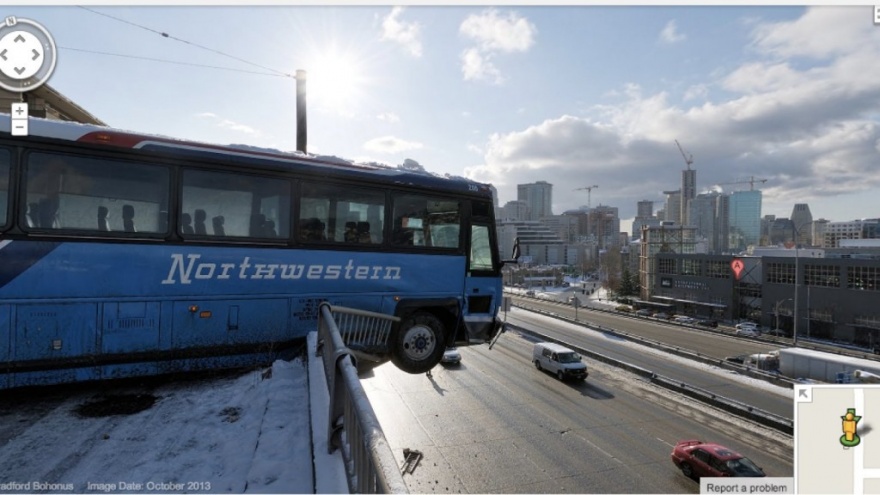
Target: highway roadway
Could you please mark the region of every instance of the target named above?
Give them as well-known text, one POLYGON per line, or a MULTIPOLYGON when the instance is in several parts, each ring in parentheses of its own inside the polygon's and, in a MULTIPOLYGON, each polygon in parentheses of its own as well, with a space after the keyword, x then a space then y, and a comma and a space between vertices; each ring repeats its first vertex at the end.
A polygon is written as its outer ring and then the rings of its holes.
MULTIPOLYGON (((733 329, 721 329, 714 332, 705 327, 696 327, 681 325, 652 318, 607 312, 608 306, 598 306, 607 310, 598 310, 587 308, 579 308, 577 314, 579 321, 612 328, 675 346, 679 346, 700 354, 718 359, 734 356, 764 352, 790 346, 790 339, 759 340, 733 337, 733 329), (720 338, 716 337, 723 332, 730 337, 720 338)), ((560 304, 554 301, 535 298, 518 297, 514 295, 513 300, 517 306, 558 313, 571 319, 575 319, 575 308, 569 304, 560 304)))
POLYGON ((537 370, 531 362, 533 339, 509 330, 490 351, 486 345, 461 348, 462 365, 435 368, 430 376, 405 374, 389 363, 368 372, 361 380, 399 465, 404 463, 404 448, 418 450, 424 455, 413 471, 403 476, 410 491, 421 493, 565 493, 699 493, 699 484, 683 476, 671 463, 669 455, 676 441, 696 438, 720 442, 752 458, 771 476, 789 477, 793 475, 791 437, 730 415, 661 388, 603 363, 588 361, 590 376, 585 382, 561 382, 549 374, 537 370))
MULTIPOLYGON (((778 387, 766 382, 753 382, 724 369, 698 363, 682 358, 672 358, 669 354, 657 351, 651 347, 631 342, 609 333, 593 330, 588 327, 551 318, 514 307, 507 317, 508 322, 522 328, 545 334, 594 352, 647 369, 659 374, 789 419, 793 419, 793 389, 778 387)), ((752 341, 680 326, 671 326, 664 323, 632 319, 612 314, 597 313, 588 315, 592 321, 601 321, 603 326, 626 331, 689 349, 696 348, 705 349, 704 354, 708 354, 709 350, 726 348, 737 354, 748 352, 767 352, 768 345, 756 344, 752 341)), ((714 351, 716 355, 726 351, 714 351)))

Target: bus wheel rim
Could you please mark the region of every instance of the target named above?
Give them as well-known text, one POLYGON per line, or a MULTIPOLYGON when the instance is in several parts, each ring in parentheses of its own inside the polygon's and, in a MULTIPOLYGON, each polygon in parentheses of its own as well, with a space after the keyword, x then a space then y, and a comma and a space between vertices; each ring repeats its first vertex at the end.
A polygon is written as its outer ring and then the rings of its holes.
POLYGON ((429 356, 433 351, 436 344, 433 333, 428 327, 421 325, 416 325, 407 330, 404 335, 403 344, 403 349, 407 358, 415 360, 422 360, 429 356))

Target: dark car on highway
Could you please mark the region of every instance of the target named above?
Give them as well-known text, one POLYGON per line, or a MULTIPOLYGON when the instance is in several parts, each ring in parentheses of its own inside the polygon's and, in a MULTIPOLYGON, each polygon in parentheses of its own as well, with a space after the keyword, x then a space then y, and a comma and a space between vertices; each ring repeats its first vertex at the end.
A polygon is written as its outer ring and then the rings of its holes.
POLYGON ((762 469, 746 457, 724 446, 713 443, 706 443, 699 440, 685 440, 677 443, 673 449, 671 455, 672 462, 680 469, 685 476, 698 480, 702 477, 762 477, 766 476, 762 469))
POLYGON ((708 319, 701 319, 697 321, 697 325, 715 328, 718 326, 718 322, 716 320, 708 319))

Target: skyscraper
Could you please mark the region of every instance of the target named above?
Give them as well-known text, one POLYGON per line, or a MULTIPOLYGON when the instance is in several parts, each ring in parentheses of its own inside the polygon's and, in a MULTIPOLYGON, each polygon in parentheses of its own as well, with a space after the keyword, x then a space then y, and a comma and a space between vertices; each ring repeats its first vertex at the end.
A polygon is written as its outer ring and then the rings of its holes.
POLYGON ((538 220, 543 217, 552 216, 552 185, 544 181, 539 181, 535 183, 525 184, 521 184, 517 186, 518 193, 517 200, 525 202, 529 208, 529 220, 538 220))
POLYGON ((684 225, 690 225, 691 223, 688 217, 690 201, 694 199, 696 195, 696 171, 689 168, 686 170, 682 170, 681 194, 680 215, 680 222, 684 225))
POLYGON ((744 250, 751 245, 759 245, 761 230, 761 215, 762 193, 759 189, 748 191, 734 191, 729 198, 729 248, 738 251, 744 250))
POLYGON ((803 246, 813 246, 811 226, 813 219, 808 204, 795 204, 790 218, 793 224, 795 230, 796 244, 803 246))
POLYGON ((665 213, 665 221, 670 222, 674 222, 680 224, 682 223, 681 216, 681 191, 663 191, 666 196, 665 213))
POLYGON ((729 197, 718 192, 701 193, 691 200, 688 215, 690 226, 696 227, 696 234, 698 238, 705 238, 708 242, 708 253, 713 254, 720 254, 728 250, 728 209, 729 197))
POLYGON ((653 201, 647 200, 642 200, 637 203, 637 217, 644 218, 648 218, 653 217, 653 201))

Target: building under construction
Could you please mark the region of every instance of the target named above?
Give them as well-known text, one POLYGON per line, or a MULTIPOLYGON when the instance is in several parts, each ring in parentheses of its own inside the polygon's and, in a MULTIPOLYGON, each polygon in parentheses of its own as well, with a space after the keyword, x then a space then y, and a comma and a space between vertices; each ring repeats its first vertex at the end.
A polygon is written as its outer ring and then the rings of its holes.
POLYGON ((656 253, 667 253, 690 254, 696 253, 696 228, 664 221, 660 226, 643 226, 641 233, 639 276, 641 289, 640 298, 644 300, 649 300, 656 280, 657 269, 656 253))

